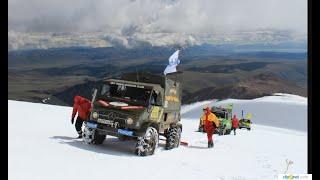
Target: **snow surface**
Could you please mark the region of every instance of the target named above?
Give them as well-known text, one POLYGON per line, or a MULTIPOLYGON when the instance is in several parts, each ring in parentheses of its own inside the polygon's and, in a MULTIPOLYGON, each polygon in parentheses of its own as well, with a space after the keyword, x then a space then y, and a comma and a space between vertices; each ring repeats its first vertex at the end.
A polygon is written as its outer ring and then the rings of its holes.
MULTIPOLYGON (((153 179, 157 180, 170 179, 182 179, 186 180, 197 179, 205 180, 214 179, 276 179, 278 174, 284 173, 286 166, 286 159, 293 161, 287 173, 307 173, 307 136, 306 132, 253 124, 251 131, 243 130, 238 130, 236 135, 220 136, 214 135, 215 147, 207 150, 206 134, 196 132, 199 117, 187 116, 191 112, 201 112, 202 107, 206 102, 189 105, 182 108, 183 116, 182 122, 183 126, 182 140, 190 142, 190 147, 181 146, 170 151, 164 150, 164 142, 160 140, 160 144, 154 156, 140 157, 133 154, 135 142, 131 141, 120 142, 114 137, 108 136, 102 145, 96 146, 90 146, 83 143, 81 139, 75 139, 77 134, 70 122, 72 108, 68 107, 13 101, 9 100, 8 105, 9 124, 8 169, 9 180, 23 180, 27 179, 40 180, 74 179, 78 180, 87 179, 126 179, 130 180, 153 179)), ((295 103, 286 102, 282 108, 287 108, 289 112, 291 106, 295 106, 295 103)), ((242 102, 249 103, 239 100, 235 106, 241 109, 242 102)), ((258 100, 252 100, 258 109, 258 100)), ((287 118, 292 119, 293 113, 289 113, 287 118)))

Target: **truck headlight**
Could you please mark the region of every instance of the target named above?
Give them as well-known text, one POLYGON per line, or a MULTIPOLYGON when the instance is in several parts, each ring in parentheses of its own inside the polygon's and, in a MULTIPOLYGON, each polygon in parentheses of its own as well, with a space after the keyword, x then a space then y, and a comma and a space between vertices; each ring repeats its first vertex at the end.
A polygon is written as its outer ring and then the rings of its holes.
POLYGON ((98 114, 97 112, 93 112, 92 117, 95 119, 97 119, 99 115, 98 114))
POLYGON ((133 124, 133 119, 132 118, 128 118, 126 121, 127 124, 129 125, 133 124))

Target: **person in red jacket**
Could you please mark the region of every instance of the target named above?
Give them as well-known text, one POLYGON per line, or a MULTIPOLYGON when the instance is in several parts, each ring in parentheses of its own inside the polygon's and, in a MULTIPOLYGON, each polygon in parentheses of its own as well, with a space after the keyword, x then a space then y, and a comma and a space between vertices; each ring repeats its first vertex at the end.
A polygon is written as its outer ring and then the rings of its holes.
POLYGON ((218 126, 218 124, 217 124, 219 120, 217 118, 211 111, 209 107, 207 107, 203 109, 204 114, 203 114, 202 118, 204 121, 204 128, 207 134, 208 142, 208 148, 213 148, 214 145, 213 140, 213 135, 215 131, 215 130, 218 126))
POLYGON ((232 130, 234 131, 234 135, 236 135, 236 130, 239 126, 239 121, 236 116, 235 114, 232 119, 232 130))
POLYGON ((75 124, 75 128, 79 135, 78 138, 82 138, 82 132, 81 128, 84 121, 86 121, 89 117, 91 109, 91 101, 83 97, 79 96, 75 96, 74 98, 74 102, 72 116, 71 123, 73 124, 75 116, 78 112, 78 115, 75 124))

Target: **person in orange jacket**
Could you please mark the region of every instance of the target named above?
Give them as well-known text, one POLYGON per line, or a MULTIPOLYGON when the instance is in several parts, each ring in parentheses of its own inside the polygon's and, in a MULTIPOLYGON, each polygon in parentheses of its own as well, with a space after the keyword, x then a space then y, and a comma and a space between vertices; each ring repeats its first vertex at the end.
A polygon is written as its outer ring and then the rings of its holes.
POLYGON ((202 118, 204 121, 204 128, 207 134, 208 142, 208 148, 213 148, 214 145, 213 140, 213 135, 215 131, 215 130, 219 125, 219 121, 217 117, 212 113, 209 107, 207 107, 203 109, 204 114, 203 114, 202 118))
POLYGON ((239 126, 239 121, 236 116, 235 114, 232 119, 232 127, 231 132, 233 130, 234 131, 234 135, 236 135, 236 130, 239 126))
POLYGON ((72 114, 71 122, 73 125, 75 116, 78 112, 78 115, 75 124, 75 128, 79 135, 78 138, 82 138, 82 132, 81 128, 83 124, 83 122, 87 120, 89 117, 91 109, 91 101, 83 97, 77 95, 77 96, 74 97, 74 102, 72 114))

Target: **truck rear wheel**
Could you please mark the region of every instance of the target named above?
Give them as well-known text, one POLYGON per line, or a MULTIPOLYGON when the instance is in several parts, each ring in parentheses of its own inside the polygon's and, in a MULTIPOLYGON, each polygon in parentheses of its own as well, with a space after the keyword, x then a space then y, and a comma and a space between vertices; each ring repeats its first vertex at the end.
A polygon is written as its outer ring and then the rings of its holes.
POLYGON ((166 144, 166 148, 167 150, 179 147, 181 138, 181 128, 179 127, 170 127, 167 133, 168 133, 167 135, 166 144))
POLYGON ((157 130, 153 127, 148 127, 144 136, 143 137, 139 137, 136 146, 135 151, 136 155, 141 156, 146 156, 154 154, 155 150, 156 149, 158 145, 159 137, 157 130))

